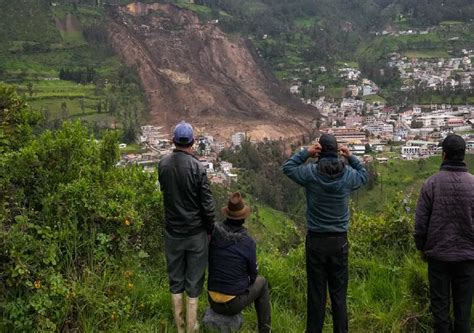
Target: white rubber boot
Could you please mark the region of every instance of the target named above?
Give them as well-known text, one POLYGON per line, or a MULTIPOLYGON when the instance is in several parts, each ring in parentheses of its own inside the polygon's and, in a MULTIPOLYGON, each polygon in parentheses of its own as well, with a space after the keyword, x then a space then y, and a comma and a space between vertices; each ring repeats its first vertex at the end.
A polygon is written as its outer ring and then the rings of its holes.
POLYGON ((199 325, 197 316, 198 310, 198 308, 199 298, 189 298, 188 296, 187 300, 186 309, 186 333, 194 333, 199 331, 199 325))
POLYGON ((184 304, 184 295, 185 294, 182 293, 178 294, 171 294, 173 314, 178 333, 185 333, 185 325, 184 304))

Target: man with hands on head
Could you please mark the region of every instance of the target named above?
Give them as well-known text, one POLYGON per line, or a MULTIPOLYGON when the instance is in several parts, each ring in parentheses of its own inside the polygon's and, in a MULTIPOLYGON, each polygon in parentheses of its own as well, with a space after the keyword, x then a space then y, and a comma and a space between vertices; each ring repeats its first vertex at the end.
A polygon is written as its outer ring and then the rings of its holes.
POLYGON ((350 193, 358 189, 367 182, 367 172, 365 168, 346 146, 338 147, 337 140, 333 135, 323 134, 320 138, 318 143, 293 155, 282 167, 284 174, 306 189, 307 211, 306 261, 308 294, 307 303, 307 333, 316 333, 322 332, 325 314, 327 288, 329 292, 331 300, 334 332, 348 332, 348 320, 346 303, 348 283, 348 244, 347 235, 349 220, 349 199, 350 193), (318 159, 313 163, 305 163, 310 157, 318 159))

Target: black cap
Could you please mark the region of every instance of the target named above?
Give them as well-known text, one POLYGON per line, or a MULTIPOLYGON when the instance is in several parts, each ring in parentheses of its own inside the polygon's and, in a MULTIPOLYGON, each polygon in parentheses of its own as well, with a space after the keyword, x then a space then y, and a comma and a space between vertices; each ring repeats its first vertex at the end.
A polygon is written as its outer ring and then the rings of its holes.
POLYGON ((337 153, 338 149, 337 141, 335 137, 333 135, 329 134, 323 134, 319 139, 319 143, 322 147, 322 153, 337 153))
POLYGON ((463 138, 459 136, 454 134, 449 134, 444 140, 442 144, 442 148, 444 153, 446 154, 446 158, 450 160, 463 160, 464 158, 466 148, 466 144, 463 138))

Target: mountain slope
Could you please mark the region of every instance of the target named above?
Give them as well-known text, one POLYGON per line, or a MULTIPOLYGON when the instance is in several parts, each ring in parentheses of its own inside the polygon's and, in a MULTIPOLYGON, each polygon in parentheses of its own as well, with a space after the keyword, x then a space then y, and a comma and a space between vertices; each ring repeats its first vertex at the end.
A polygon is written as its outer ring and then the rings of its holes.
POLYGON ((214 24, 201 22, 196 14, 188 10, 184 10, 169 4, 152 4, 148 5, 135 3, 125 7, 113 7, 109 9, 108 32, 113 45, 128 65, 136 65, 149 101, 152 117, 157 124, 169 126, 184 118, 190 120, 207 132, 218 136, 227 137, 235 131, 248 131, 251 137, 255 139, 289 137, 297 137, 305 134, 306 130, 301 124, 315 115, 313 110, 302 104, 284 91, 274 77, 265 68, 258 56, 244 39, 230 37, 224 33, 214 24))

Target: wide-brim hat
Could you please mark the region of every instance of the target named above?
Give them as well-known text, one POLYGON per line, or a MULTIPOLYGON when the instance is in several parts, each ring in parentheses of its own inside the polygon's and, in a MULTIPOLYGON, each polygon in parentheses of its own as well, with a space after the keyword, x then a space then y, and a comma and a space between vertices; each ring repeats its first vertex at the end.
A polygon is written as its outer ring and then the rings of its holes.
POLYGON ((240 192, 236 192, 231 194, 227 206, 222 208, 222 214, 227 218, 233 220, 240 220, 245 219, 250 216, 251 212, 251 208, 244 203, 242 196, 240 192))

